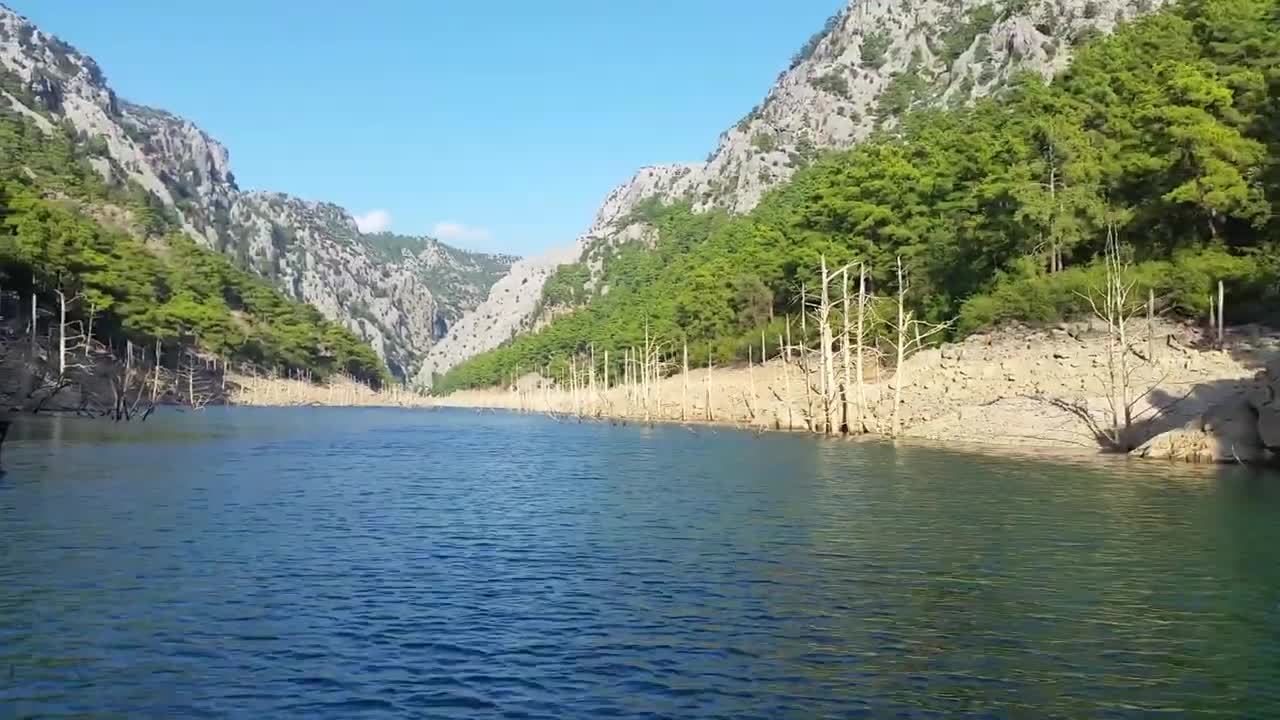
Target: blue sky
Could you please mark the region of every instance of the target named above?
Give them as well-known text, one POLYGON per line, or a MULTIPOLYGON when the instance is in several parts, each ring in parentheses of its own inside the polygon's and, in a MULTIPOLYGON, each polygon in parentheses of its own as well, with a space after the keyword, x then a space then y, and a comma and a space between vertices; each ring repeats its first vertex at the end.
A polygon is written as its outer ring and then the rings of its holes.
POLYGON ((120 96, 185 115, 228 146, 237 180, 246 189, 276 190, 340 204, 359 216, 382 210, 396 232, 437 234, 462 247, 527 254, 569 242, 586 228, 604 195, 644 165, 704 159, 720 134, 760 101, 789 58, 844 0, 345 0, 216 0, 210 3, 163 0, 3 0, 15 10, 97 59, 120 96))

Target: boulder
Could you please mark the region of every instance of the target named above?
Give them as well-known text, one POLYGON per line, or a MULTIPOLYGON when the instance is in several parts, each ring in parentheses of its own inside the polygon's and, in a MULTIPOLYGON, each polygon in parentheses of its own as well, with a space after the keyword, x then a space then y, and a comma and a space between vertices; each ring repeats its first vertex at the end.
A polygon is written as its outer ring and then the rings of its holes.
POLYGON ((1249 402, 1256 417, 1256 428, 1260 443, 1272 451, 1280 454, 1280 377, 1269 371, 1260 376, 1261 385, 1249 395, 1249 402))
POLYGON ((1266 459, 1267 451, 1259 439, 1258 415, 1246 398, 1237 398, 1220 405, 1183 426, 1155 436, 1133 451, 1135 455, 1146 458, 1208 463, 1255 463, 1266 459))
POLYGON ((1262 444, 1272 452, 1280 455, 1280 408, 1275 403, 1260 409, 1257 423, 1257 433, 1262 444))

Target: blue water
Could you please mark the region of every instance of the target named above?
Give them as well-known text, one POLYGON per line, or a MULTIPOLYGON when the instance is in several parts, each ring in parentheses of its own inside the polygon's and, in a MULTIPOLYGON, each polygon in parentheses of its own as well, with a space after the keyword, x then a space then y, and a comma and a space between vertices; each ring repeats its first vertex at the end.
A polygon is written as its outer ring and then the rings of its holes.
POLYGON ((930 449, 697 429, 564 423, 541 417, 455 411, 213 409, 197 414, 170 412, 133 425, 77 420, 26 421, 11 433, 0 481, 0 717, 487 718, 817 718, 1280 717, 1280 478, 1245 469, 1209 470, 1117 461, 1066 464, 973 456, 930 449))

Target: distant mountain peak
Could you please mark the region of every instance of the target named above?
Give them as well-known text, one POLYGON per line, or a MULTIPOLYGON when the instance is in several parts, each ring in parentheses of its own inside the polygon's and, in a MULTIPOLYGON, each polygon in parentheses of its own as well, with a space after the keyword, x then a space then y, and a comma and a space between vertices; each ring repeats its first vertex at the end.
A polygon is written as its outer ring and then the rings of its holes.
POLYGON ((230 255, 239 265, 270 278, 287 293, 317 307, 327 318, 340 322, 368 341, 392 369, 409 375, 440 336, 467 311, 475 307, 514 260, 508 256, 463 251, 432 240, 419 251, 394 254, 379 250, 377 240, 363 239, 351 214, 334 203, 306 201, 277 191, 242 192, 231 169, 228 150, 191 121, 162 109, 117 98, 95 60, 0 4, 0 100, 52 133, 64 123, 102 149, 91 161, 108 182, 135 186, 178 217, 185 232, 202 244, 230 255))

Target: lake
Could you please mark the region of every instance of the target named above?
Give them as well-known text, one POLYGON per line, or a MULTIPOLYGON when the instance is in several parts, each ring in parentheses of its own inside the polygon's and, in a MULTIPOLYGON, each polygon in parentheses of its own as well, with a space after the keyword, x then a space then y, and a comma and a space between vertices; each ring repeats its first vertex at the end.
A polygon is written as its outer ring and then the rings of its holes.
POLYGON ((1117 460, 1060 463, 717 429, 564 423, 540 416, 450 411, 219 408, 196 414, 164 411, 143 424, 23 419, 9 436, 0 486, 0 717, 851 718, 1280 717, 1280 477, 1248 469, 1202 469, 1117 460))

